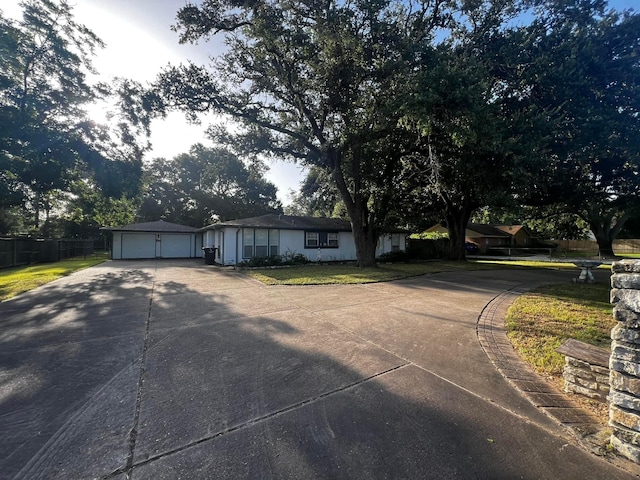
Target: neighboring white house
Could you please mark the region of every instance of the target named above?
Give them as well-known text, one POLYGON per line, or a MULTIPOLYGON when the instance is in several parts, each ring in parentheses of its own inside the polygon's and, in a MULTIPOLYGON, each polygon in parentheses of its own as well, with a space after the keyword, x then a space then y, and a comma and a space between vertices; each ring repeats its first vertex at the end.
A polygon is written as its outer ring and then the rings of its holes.
MULTIPOLYGON (((235 220, 210 225, 199 230, 203 233, 203 246, 216 248, 215 259, 217 263, 224 265, 234 265, 252 257, 265 257, 275 255, 287 255, 302 254, 310 261, 351 261, 356 260, 355 244, 350 222, 344 220, 332 218, 308 217, 271 214, 263 216, 235 220)), ((406 250, 406 232, 400 231, 381 236, 376 255, 394 251, 406 250)))
POLYGON ((132 224, 120 227, 104 228, 112 232, 111 259, 139 259, 162 258, 194 258, 202 256, 202 235, 197 228, 161 221, 132 224))

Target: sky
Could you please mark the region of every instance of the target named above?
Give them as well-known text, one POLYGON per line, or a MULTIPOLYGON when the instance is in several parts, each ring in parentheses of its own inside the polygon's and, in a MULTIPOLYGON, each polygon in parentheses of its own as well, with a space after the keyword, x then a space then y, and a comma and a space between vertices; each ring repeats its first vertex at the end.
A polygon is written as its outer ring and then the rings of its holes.
MULTIPOLYGON (((118 76, 140 81, 144 84, 153 81, 157 73, 169 63, 176 65, 190 60, 197 64, 208 64, 210 56, 214 56, 222 50, 214 42, 180 45, 177 34, 170 29, 179 8, 185 5, 186 0, 68 0, 74 7, 75 20, 85 25, 106 43, 106 48, 98 52, 93 62, 103 80, 118 76)), ((181 153, 187 152, 190 146, 196 143, 210 144, 204 134, 204 130, 215 118, 205 119, 201 125, 191 125, 185 120, 184 115, 176 112, 169 115, 166 120, 156 120, 152 125, 152 150, 148 155, 149 159, 157 157, 171 158, 181 153)), ((278 197, 285 206, 290 203, 289 190, 297 191, 306 173, 299 165, 281 161, 268 162, 269 169, 266 178, 278 187, 278 197)), ((6 16, 17 18, 22 15, 18 0, 1 0, 0 8, 6 16)), ((631 9, 640 9, 640 0, 609 0, 609 6, 618 10, 631 9)), ((101 112, 96 111, 94 116, 99 117, 101 112)))

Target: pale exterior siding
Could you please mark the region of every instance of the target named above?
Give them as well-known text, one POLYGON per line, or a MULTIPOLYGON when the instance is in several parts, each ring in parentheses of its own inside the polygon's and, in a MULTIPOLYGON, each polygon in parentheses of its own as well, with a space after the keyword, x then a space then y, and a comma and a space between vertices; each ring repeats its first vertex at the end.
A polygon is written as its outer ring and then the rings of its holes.
MULTIPOLYGON (((277 233, 278 255, 288 255, 303 254, 310 262, 317 262, 319 258, 323 261, 352 261, 356 260, 355 244, 352 232, 338 232, 338 248, 305 248, 305 231, 301 230, 271 229, 270 240, 277 233)), ((232 227, 224 227, 216 230, 207 230, 204 234, 204 245, 218 247, 217 262, 224 265, 234 265, 249 258, 243 258, 243 235, 247 229, 232 227)), ((378 254, 392 251, 392 237, 388 235, 381 237, 378 248, 378 254)), ((406 234, 399 234, 399 246, 402 251, 406 248, 406 234)))
POLYGON ((338 248, 304 248, 304 232, 299 232, 301 235, 301 239, 298 244, 302 247, 297 251, 306 256, 308 260, 314 262, 319 260, 324 261, 352 261, 356 259, 355 245, 352 232, 338 232, 338 248))
POLYGON ((406 244, 407 234, 401 233, 395 233, 393 234, 387 234, 383 235, 379 238, 378 245, 376 251, 376 256, 396 250, 401 251, 406 251, 406 244))
MULTIPOLYGON (((354 238, 349 221, 341 219, 268 214, 263 216, 229 221, 211 225, 201 229, 204 246, 217 248, 215 262, 225 265, 234 265, 255 257, 262 258, 279 255, 290 258, 296 255, 301 255, 311 262, 353 261, 357 259, 354 238)), ((380 238, 377 254, 406 249, 406 232, 397 232, 380 238)))
POLYGON ((309 257, 304 246, 304 231, 298 230, 280 230, 280 255, 288 254, 286 255, 303 254, 309 259, 309 257))

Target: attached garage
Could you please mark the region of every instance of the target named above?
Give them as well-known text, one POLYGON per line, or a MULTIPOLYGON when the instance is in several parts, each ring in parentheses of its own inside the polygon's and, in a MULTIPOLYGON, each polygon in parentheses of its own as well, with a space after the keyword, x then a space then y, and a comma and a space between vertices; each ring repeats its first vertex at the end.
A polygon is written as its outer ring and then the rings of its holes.
POLYGON ((197 232, 197 228, 161 221, 132 224, 121 227, 108 228, 112 231, 111 259, 143 259, 166 258, 194 258, 202 256, 202 234, 197 232))

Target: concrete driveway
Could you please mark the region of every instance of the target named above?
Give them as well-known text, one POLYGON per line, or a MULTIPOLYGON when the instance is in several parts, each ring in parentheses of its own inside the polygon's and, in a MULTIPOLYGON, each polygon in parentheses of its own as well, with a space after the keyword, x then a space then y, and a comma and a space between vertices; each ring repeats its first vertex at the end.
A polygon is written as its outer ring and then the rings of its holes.
POLYGON ((637 478, 576 446, 569 433, 528 401, 501 376, 482 349, 476 331, 479 315, 491 300, 513 288, 541 282, 570 280, 570 273, 530 271, 493 271, 438 274, 389 283, 350 286, 266 287, 231 270, 206 266, 200 261, 109 262, 61 279, 0 305, 0 478, 41 479, 245 479, 432 479, 566 479, 637 478))

